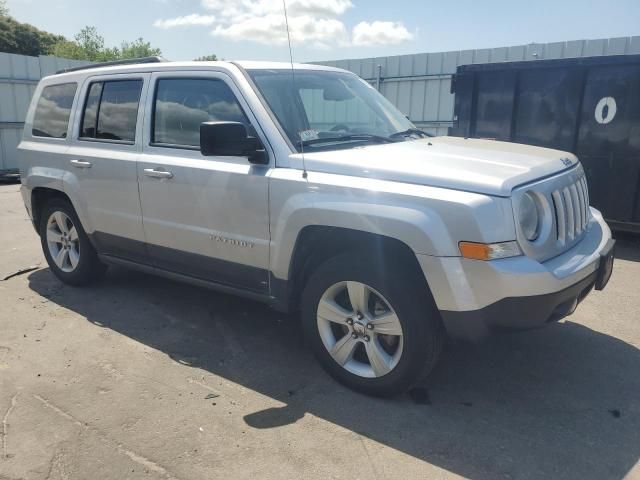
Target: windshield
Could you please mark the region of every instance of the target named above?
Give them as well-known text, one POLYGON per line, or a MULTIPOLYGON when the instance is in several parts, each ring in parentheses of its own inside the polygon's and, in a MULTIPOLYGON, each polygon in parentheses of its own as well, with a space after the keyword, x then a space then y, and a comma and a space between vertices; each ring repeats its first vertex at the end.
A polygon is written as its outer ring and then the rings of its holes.
POLYGON ((288 137, 298 151, 305 149, 324 150, 348 148, 368 143, 386 143, 417 138, 427 135, 419 130, 373 87, 353 74, 340 72, 307 70, 295 70, 295 88, 291 69, 278 70, 249 70, 249 74, 288 137))

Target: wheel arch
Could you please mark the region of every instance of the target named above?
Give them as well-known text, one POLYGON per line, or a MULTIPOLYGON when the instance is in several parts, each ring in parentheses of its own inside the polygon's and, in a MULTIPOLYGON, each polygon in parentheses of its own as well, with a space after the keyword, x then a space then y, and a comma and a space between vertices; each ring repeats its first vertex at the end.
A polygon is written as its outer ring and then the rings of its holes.
POLYGON ((76 176, 68 173, 54 178, 33 175, 29 177, 27 186, 31 193, 31 199, 32 219, 37 230, 40 221, 39 216, 47 200, 55 197, 64 199, 70 203, 79 219, 84 229, 87 233, 91 233, 93 228, 86 210, 86 206, 79 194, 78 180, 76 176))
POLYGON ((31 190, 31 202, 32 218, 34 226, 38 234, 40 234, 39 227, 41 220, 41 215, 47 202, 55 198, 65 200, 69 202, 73 206, 70 197, 63 191, 49 187, 36 187, 31 190))
POLYGON ((272 284, 278 308, 285 311, 298 311, 300 296, 309 277, 318 266, 329 259, 346 252, 365 253, 372 256, 373 261, 383 264, 392 260, 395 263, 401 264, 406 270, 409 281, 417 281, 423 283, 426 293, 431 295, 427 280, 421 268, 415 253, 408 244, 398 239, 380 234, 348 228, 322 225, 306 225, 298 234, 289 263, 287 280, 279 280, 272 275, 272 284))

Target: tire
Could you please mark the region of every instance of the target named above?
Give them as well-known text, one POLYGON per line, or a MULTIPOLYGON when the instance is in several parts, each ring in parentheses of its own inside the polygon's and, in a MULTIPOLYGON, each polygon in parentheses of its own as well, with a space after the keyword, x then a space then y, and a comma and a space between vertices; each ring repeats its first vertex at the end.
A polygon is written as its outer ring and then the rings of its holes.
POLYGON ((439 313, 424 278, 413 267, 394 258, 394 264, 373 262, 374 255, 366 255, 353 252, 335 257, 326 261, 311 275, 303 290, 300 309, 306 338, 319 362, 332 377, 349 388, 369 395, 388 397, 404 392, 428 375, 435 365, 443 348, 445 335, 439 313), (368 298, 360 319, 351 301, 351 295, 362 305, 366 303, 357 299, 368 289, 368 298), (353 344, 363 344, 352 349, 351 356, 347 355, 353 344), (345 325, 341 322, 346 314, 345 325))
POLYGON ((93 283, 103 277, 107 267, 100 262, 94 248, 85 232, 75 211, 69 201, 59 198, 54 198, 46 203, 40 217, 39 234, 44 255, 51 270, 63 283, 74 286, 83 286, 93 283))

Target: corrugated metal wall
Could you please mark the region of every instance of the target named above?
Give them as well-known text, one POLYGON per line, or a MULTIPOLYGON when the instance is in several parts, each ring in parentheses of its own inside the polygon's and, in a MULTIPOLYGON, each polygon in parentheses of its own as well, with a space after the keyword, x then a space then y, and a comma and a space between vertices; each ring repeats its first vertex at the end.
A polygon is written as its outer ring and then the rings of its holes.
POLYGON ((18 168, 16 153, 16 148, 21 139, 24 120, 33 93, 40 78, 54 73, 58 70, 88 63, 79 61, 47 56, 34 57, 4 53, 0 53, 0 173, 4 170, 12 170, 18 168))
POLYGON ((445 134, 453 119, 454 97, 450 92, 451 78, 459 65, 497 62, 627 54, 640 54, 640 36, 607 39, 587 40, 525 45, 497 48, 370 58, 321 62, 311 62, 342 68, 353 72, 375 85, 379 85, 379 90, 419 127, 430 133, 441 135, 445 134), (380 71, 380 82, 378 82, 378 71, 380 71))

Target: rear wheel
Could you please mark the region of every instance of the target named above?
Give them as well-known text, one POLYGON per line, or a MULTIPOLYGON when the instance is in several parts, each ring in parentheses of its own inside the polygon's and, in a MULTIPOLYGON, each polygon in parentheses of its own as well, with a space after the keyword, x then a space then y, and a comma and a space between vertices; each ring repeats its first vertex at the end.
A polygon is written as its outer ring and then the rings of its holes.
POLYGON ((403 392, 425 376, 434 366, 442 348, 444 334, 438 312, 425 284, 403 265, 373 265, 369 256, 350 254, 334 258, 321 265, 308 281, 302 296, 302 312, 306 335, 319 361, 334 378, 353 389, 372 395, 387 396, 403 392))
POLYGON ((72 206, 68 201, 61 199, 54 199, 46 204, 41 215, 39 232, 44 255, 53 273, 65 283, 76 286, 88 284, 102 277, 107 268, 99 260, 72 206))

